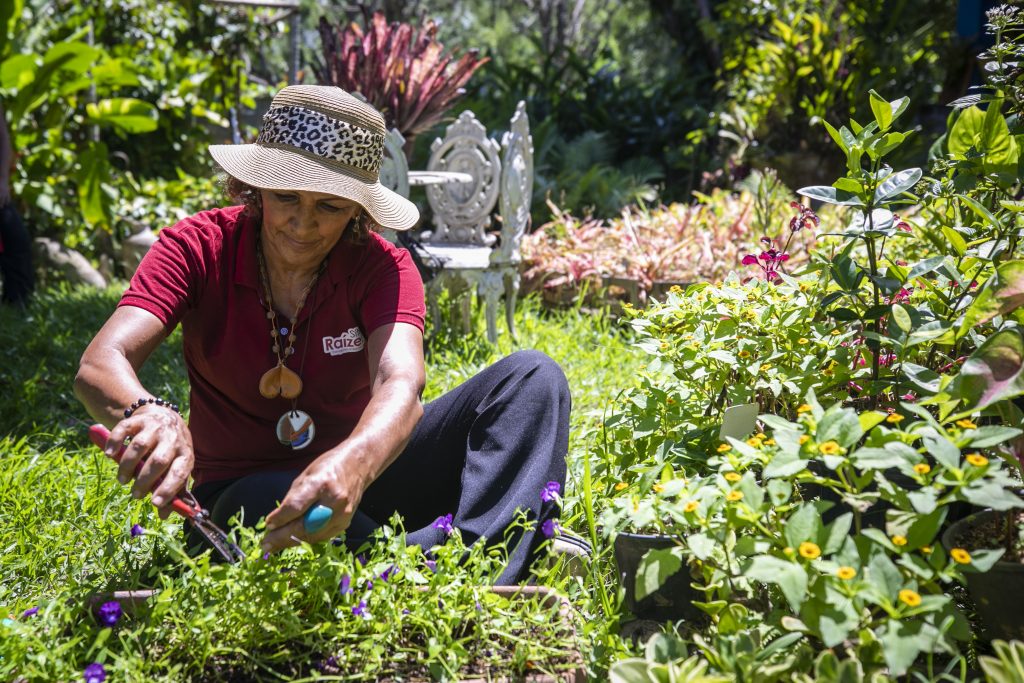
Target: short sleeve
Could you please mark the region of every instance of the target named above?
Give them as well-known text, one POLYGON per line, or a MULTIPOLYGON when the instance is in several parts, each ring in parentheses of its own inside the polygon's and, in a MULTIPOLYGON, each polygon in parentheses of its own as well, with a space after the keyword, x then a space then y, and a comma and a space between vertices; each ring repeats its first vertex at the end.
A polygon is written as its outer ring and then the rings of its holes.
POLYGON ((362 275, 364 296, 358 308, 360 320, 367 337, 380 326, 398 322, 412 324, 422 332, 424 328, 425 316, 424 290, 422 281, 408 250, 388 246, 379 251, 374 249, 368 268, 362 275))
POLYGON ((174 327, 197 299, 202 277, 201 260, 197 256, 190 242, 177 227, 162 230, 158 239, 143 258, 118 306, 134 306, 152 313, 168 327, 174 327))

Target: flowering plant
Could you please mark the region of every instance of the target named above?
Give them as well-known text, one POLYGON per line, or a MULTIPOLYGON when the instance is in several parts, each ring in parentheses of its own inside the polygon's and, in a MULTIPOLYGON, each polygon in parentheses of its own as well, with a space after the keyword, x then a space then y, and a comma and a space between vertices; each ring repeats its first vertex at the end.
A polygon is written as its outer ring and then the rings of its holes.
POLYGON ((944 588, 964 571, 987 571, 1002 551, 945 550, 937 543, 938 532, 954 501, 964 501, 1004 509, 1024 505, 1012 490, 1017 484, 996 456, 999 446, 1022 433, 1020 429, 949 420, 940 422, 919 406, 904 403, 902 413, 862 412, 836 404, 825 410, 811 393, 794 421, 764 414, 765 431, 748 440, 730 439, 708 457, 708 473, 696 476, 670 475, 648 489, 630 486, 607 516, 626 515, 675 539, 675 547, 648 552, 636 578, 638 599, 656 589, 666 577, 678 571, 689 571, 706 600, 695 603, 711 621, 692 641, 717 670, 747 681, 754 671, 738 669, 743 660, 727 656, 734 634, 767 628, 771 635, 763 642, 783 641, 785 651, 771 650, 786 663, 776 668, 776 677, 758 668, 757 680, 785 680, 802 671, 809 674, 824 647, 840 658, 858 662, 867 676, 882 672, 898 677, 909 670, 923 653, 930 668, 934 653, 960 657, 961 644, 970 637, 965 620, 944 588))

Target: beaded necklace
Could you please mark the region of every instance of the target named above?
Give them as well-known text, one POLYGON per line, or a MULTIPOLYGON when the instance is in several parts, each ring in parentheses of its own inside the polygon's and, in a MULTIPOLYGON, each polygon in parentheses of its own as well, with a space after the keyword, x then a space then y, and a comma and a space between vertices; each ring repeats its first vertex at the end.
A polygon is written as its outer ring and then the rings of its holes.
MULTIPOLYGON (((285 365, 295 352, 294 343, 297 337, 296 332, 297 320, 309 294, 326 268, 327 258, 323 260, 300 296, 294 314, 290 317, 290 327, 279 327, 277 313, 274 307, 268 272, 262 248, 261 236, 258 231, 256 242, 257 259, 262 289, 267 310, 266 317, 270 321, 272 344, 272 350, 277 358, 277 364, 262 375, 259 384, 259 391, 264 398, 275 399, 279 396, 292 401, 292 407, 279 419, 276 429, 277 438, 283 444, 297 450, 309 445, 315 434, 315 427, 310 414, 297 409, 297 400, 302 391, 303 385, 300 374, 305 360, 309 337, 308 332, 298 374, 285 365), (287 345, 282 348, 282 338, 287 339, 287 345)), ((311 324, 311 318, 307 325, 307 333, 311 324)))

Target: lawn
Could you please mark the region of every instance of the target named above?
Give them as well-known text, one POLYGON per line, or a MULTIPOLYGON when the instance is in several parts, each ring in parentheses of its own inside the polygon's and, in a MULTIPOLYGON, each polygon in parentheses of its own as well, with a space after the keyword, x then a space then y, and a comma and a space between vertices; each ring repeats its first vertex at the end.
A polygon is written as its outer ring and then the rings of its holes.
MULTIPOLYGON (((594 577, 603 587, 609 577, 606 563, 598 563, 588 576, 574 577, 557 567, 541 579, 571 599, 573 610, 568 618, 555 618, 558 606, 539 600, 505 600, 483 589, 498 573, 501 559, 476 548, 463 563, 457 534, 437 559, 437 571, 427 571, 423 554, 405 553, 400 538, 384 541, 359 562, 341 548, 298 548, 270 561, 261 560, 254 536, 244 533, 239 541, 251 556, 241 567, 223 567, 184 558, 179 547, 180 521, 161 522, 147 502, 136 501, 116 482, 114 465, 87 443, 88 416, 73 396, 72 383, 81 351, 115 305, 121 290, 116 285, 105 291, 58 289, 41 292, 25 316, 10 310, 0 311, 4 371, 0 384, 3 439, 0 443, 0 539, 0 613, 11 618, 0 630, 0 677, 66 681, 83 676, 88 664, 101 663, 112 678, 160 680, 291 679, 322 675, 354 680, 409 676, 452 678, 459 671, 503 673, 573 668, 583 661, 599 668, 606 659, 609 622, 600 600, 611 601, 608 590, 593 591, 594 577), (157 605, 133 612, 128 602, 110 627, 96 609, 113 590, 161 587, 157 605), (372 587, 375 575, 397 575, 372 587), (343 577, 352 588, 339 590, 343 577)), ((518 347, 540 349, 556 359, 567 373, 573 396, 570 478, 565 495, 565 526, 589 536, 581 498, 583 464, 607 401, 633 382, 640 360, 628 352, 630 334, 607 317, 573 310, 550 313, 528 298, 517 311, 518 343, 503 334, 496 347, 485 342, 479 314, 476 334, 468 337, 433 327, 428 349, 426 401, 518 347)), ((177 330, 146 364, 141 379, 155 393, 184 398, 188 393, 177 330)))

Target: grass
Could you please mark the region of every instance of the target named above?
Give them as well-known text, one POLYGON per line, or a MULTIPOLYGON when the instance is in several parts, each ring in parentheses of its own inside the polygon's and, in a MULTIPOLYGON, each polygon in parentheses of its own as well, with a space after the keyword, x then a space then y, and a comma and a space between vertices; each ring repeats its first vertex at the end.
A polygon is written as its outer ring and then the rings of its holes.
MULTIPOLYGON (((419 661, 418 675, 450 680, 461 667, 506 667, 509 672, 567 666, 566 654, 549 645, 558 636, 550 607, 538 601, 502 602, 479 594, 501 560, 479 552, 435 575, 422 571, 422 555, 400 553, 398 540, 371 551, 367 566, 357 566, 350 553, 330 547, 295 550, 269 563, 260 563, 255 537, 243 534, 240 543, 255 554, 243 567, 212 567, 180 556, 180 522, 160 522, 148 503, 133 500, 115 480, 114 466, 86 441, 87 414, 74 397, 71 385, 82 350, 116 304, 121 290, 61 289, 42 291, 25 314, 0 309, 0 461, 0 616, 13 615, 14 623, 1 627, 0 654, 0 678, 78 679, 87 663, 100 660, 123 678, 141 677, 154 680, 278 680, 329 674, 339 681, 415 674, 395 663, 419 661), (408 605, 414 618, 391 611, 371 621, 351 621, 349 604, 338 601, 335 587, 341 575, 370 577, 391 563, 409 580, 390 582, 388 605, 408 605), (118 588, 157 585, 173 599, 112 629, 100 627, 89 614, 88 598, 118 588), (338 657, 326 669, 321 663, 344 652, 359 652, 359 657, 338 657), (22 611, 40 605, 39 615, 21 619, 22 611), (134 523, 148 531, 136 539, 129 532, 134 523)), ((583 502, 591 437, 607 400, 633 381, 639 360, 629 352, 629 339, 608 317, 571 310, 552 314, 528 298, 516 311, 517 343, 504 332, 495 346, 486 341, 480 312, 474 316, 475 334, 463 336, 443 327, 429 337, 425 399, 432 399, 518 347, 542 350, 561 364, 571 385, 573 408, 564 524, 584 534, 589 532, 583 502)), ((576 609, 577 645, 592 670, 601 670, 623 646, 615 634, 616 616, 606 549, 598 548, 598 559, 583 578, 554 570, 541 580, 569 595, 576 609)), ((174 332, 146 364, 141 380, 153 393, 185 400, 188 393, 179 332, 174 332)))

